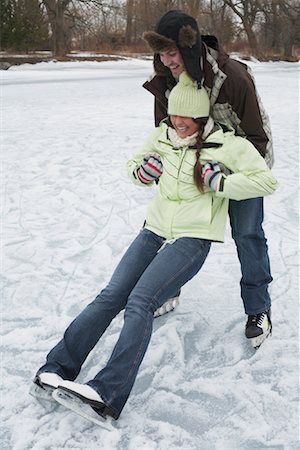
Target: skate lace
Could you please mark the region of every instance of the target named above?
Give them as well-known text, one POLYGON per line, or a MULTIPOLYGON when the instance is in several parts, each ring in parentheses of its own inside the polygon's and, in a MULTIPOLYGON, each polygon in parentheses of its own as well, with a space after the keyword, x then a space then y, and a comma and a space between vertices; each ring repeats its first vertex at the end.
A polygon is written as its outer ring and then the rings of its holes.
POLYGON ((263 322, 265 317, 265 312, 255 315, 250 315, 248 321, 249 324, 254 325, 262 325, 263 322))
POLYGON ((258 315, 257 325, 258 323, 258 325, 262 325, 263 322, 265 318, 265 313, 262 313, 258 315))

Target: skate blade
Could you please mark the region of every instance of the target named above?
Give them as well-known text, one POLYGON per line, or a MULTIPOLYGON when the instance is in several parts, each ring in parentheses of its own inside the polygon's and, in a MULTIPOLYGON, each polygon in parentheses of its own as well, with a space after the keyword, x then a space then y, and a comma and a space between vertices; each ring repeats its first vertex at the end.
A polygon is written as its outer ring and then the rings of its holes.
POLYGON ((114 430, 114 428, 109 417, 106 419, 97 414, 89 404, 85 403, 81 400, 75 395, 60 388, 58 388, 53 391, 52 396, 54 400, 68 409, 74 412, 80 416, 93 423, 100 426, 108 431, 114 430))
POLYGON ((50 388, 44 389, 33 383, 30 388, 29 390, 29 394, 37 400, 42 403, 45 401, 55 404, 55 402, 52 396, 53 389, 50 388))
POLYGON ((254 349, 258 349, 262 344, 268 337, 270 334, 270 330, 266 330, 268 331, 256 337, 250 339, 251 344, 254 349))
POLYGON ((171 298, 167 301, 159 308, 154 312, 154 318, 156 318, 166 314, 169 312, 173 311, 179 304, 179 296, 171 298))

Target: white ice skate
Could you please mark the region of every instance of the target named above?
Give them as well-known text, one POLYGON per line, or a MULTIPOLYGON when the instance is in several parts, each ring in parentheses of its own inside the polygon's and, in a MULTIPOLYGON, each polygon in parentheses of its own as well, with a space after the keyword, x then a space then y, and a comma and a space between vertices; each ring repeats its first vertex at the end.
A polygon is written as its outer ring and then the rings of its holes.
POLYGON ((179 296, 171 298, 164 303, 161 307, 156 310, 154 314, 154 318, 161 316, 173 310, 178 306, 179 302, 179 296))
POLYGON ((45 401, 50 401, 54 403, 52 395, 53 390, 57 388, 59 384, 63 379, 55 373, 45 372, 36 376, 30 388, 29 393, 31 395, 40 401, 47 400, 45 401))
POLYGON ((53 391, 52 395, 55 400, 63 406, 95 424, 99 425, 106 430, 111 431, 114 429, 113 423, 114 419, 104 413, 106 406, 102 400, 101 396, 92 388, 85 384, 81 384, 69 381, 62 381, 58 387, 58 388, 53 391))

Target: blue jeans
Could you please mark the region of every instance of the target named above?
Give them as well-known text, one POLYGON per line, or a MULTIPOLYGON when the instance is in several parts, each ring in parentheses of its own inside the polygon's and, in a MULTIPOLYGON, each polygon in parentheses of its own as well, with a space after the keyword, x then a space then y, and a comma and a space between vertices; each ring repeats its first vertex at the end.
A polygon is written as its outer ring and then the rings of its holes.
POLYGON ((268 284, 272 281, 272 277, 270 273, 270 264, 268 254, 268 249, 262 225, 263 219, 263 198, 248 199, 250 200, 238 201, 230 200, 229 205, 229 210, 230 222, 232 229, 232 236, 236 244, 239 259, 241 266, 242 277, 240 282, 241 288, 241 295, 244 305, 245 313, 249 315, 259 313, 269 309, 271 305, 271 300, 268 291, 268 284))
POLYGON ((63 379, 75 380, 85 360, 115 316, 125 308, 124 323, 118 340, 107 364, 88 384, 98 392, 114 417, 118 418, 128 398, 149 343, 152 334, 153 314, 166 300, 174 295, 183 285, 197 274, 206 259, 211 245, 210 241, 194 238, 180 238, 163 246, 165 239, 144 228, 130 246, 117 267, 107 287, 103 289, 96 299, 85 308, 69 326, 65 332, 62 340, 53 348, 47 356, 47 362, 38 372, 53 372, 59 374, 63 379))

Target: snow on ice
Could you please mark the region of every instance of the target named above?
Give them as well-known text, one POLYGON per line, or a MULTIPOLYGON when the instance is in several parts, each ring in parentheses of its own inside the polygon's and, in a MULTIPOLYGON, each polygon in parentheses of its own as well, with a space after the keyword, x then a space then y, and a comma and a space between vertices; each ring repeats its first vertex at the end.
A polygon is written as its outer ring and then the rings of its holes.
MULTIPOLYGON (((298 65, 290 63, 251 63, 261 97, 270 116, 274 137, 276 161, 274 172, 279 182, 278 192, 265 199, 265 230, 268 240, 274 280, 270 289, 273 301, 274 333, 257 352, 251 349, 243 334, 245 317, 239 293, 240 268, 228 226, 227 243, 214 245, 201 273, 182 289, 181 305, 174 312, 155 320, 153 337, 130 398, 113 432, 105 431, 59 406, 44 408, 27 394, 33 377, 50 348, 59 340, 65 327, 105 285, 124 251, 141 228, 147 203, 154 191, 141 189, 130 183, 126 175, 125 162, 140 146, 153 126, 153 97, 140 86, 151 73, 151 61, 128 60, 116 62, 45 63, 15 67, 2 73, 2 126, 5 134, 2 143, 3 232, 2 369, 3 378, 1 448, 15 450, 74 449, 133 450, 185 450, 264 449, 289 450, 298 449, 298 317, 297 238, 298 172, 298 65)), ((89 357, 78 379, 83 382, 91 378, 105 363, 116 341, 122 322, 122 314, 113 323, 89 357)))

